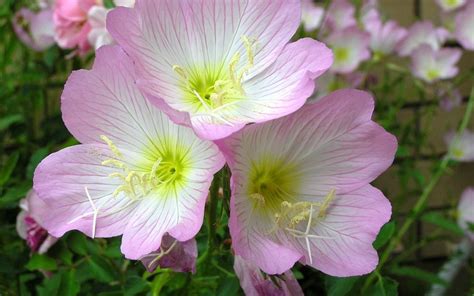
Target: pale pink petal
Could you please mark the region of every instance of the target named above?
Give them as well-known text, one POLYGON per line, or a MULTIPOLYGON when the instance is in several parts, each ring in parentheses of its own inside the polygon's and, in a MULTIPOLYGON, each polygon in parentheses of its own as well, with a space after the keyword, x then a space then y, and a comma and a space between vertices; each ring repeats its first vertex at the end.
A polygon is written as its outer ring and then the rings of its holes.
MULTIPOLYGON (((344 277, 367 274, 373 271, 377 265, 378 261, 377 251, 373 248, 372 244, 382 226, 389 221, 391 214, 391 205, 381 191, 369 185, 346 194, 336 196, 327 212, 325 217, 318 220, 312 228, 310 233, 328 238, 316 238, 310 239, 313 262, 312 266, 332 276, 344 277)), ((310 264, 304 239, 299 239, 298 244, 300 251, 307 255, 300 261, 305 264, 310 264)))
POLYGON ((423 44, 427 44, 434 50, 438 50, 441 46, 444 41, 444 36, 440 36, 437 30, 430 21, 424 21, 420 22, 417 22, 410 27, 406 36, 400 42, 397 47, 397 50, 400 56, 408 56, 418 47, 423 44))
POLYGON ((13 21, 13 28, 19 39, 26 45, 36 51, 42 51, 48 48, 54 44, 54 35, 53 12, 47 8, 37 13, 35 13, 25 8, 23 8, 15 14, 13 21), (27 25, 27 29, 23 28, 27 25))
POLYGON ((345 74, 356 70, 360 63, 370 58, 369 43, 370 45, 370 35, 366 32, 361 31, 356 27, 350 27, 331 34, 326 40, 329 46, 333 50, 334 56, 334 63, 330 69, 332 72, 345 74))
POLYGON ((456 64, 461 57, 462 51, 458 49, 448 48, 443 48, 436 51, 432 49, 429 45, 423 44, 413 51, 411 58, 412 58, 412 70, 413 74, 429 83, 442 79, 447 79, 452 78, 457 75, 458 71, 456 64))
POLYGON ((465 49, 470 50, 474 50, 474 2, 471 1, 467 6, 456 15, 455 20, 455 34, 458 41, 465 49))
POLYGON ((470 239, 474 242, 474 232, 472 229, 472 225, 474 225, 474 187, 470 187, 465 189, 461 196, 460 201, 458 205, 458 223, 460 227, 464 230, 470 239), (468 225, 471 224, 471 226, 468 225))
POLYGON ((95 232, 95 237, 112 237, 122 233, 136 204, 122 194, 114 198, 112 194, 122 182, 117 178, 110 178, 109 174, 116 172, 115 168, 100 164, 106 158, 114 158, 106 145, 93 144, 69 147, 49 156, 41 162, 35 172, 34 179, 34 188, 40 198, 45 204, 47 211, 38 211, 36 215, 51 235, 58 237, 71 230, 79 230, 90 236, 95 232), (98 209, 95 229, 93 226, 94 217, 94 207, 98 209), (92 203, 88 199, 86 192, 86 187, 91 195, 92 203))
POLYGON ((281 275, 270 278, 270 276, 264 274, 252 261, 248 261, 237 255, 234 257, 234 270, 240 282, 240 284, 246 296, 276 295, 283 296, 304 296, 303 291, 290 270, 281 275))
POLYGON ((316 5, 313 0, 303 0, 302 3, 302 23, 305 30, 306 31, 313 31, 320 27, 321 24, 323 20, 324 13, 324 9, 321 7, 316 5))
POLYGON ((349 1, 345 0, 333 0, 331 4, 328 9, 326 18, 323 24, 324 29, 328 30, 333 32, 342 30, 349 27, 354 26, 357 24, 355 17, 355 8, 349 1))
POLYGON ((447 12, 455 10, 463 6, 467 1, 468 0, 436 0, 437 4, 445 11, 447 12))

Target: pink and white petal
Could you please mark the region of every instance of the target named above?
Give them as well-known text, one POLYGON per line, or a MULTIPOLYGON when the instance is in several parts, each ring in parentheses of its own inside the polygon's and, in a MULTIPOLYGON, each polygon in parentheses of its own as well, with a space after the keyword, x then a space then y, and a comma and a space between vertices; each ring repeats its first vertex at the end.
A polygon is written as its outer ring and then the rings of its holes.
MULTIPOLYGON (((232 245, 236 255, 240 256, 246 260, 252 262, 256 265, 263 271, 269 274, 280 274, 285 272, 291 268, 301 257, 300 253, 291 247, 280 244, 270 239, 266 233, 273 227, 265 216, 256 217, 251 204, 247 195, 243 194, 233 193, 231 200, 231 210, 229 224, 230 233, 232 238, 232 245)), ((232 193, 237 191, 235 184, 233 184, 232 193)))
POLYGON ((312 39, 305 38, 297 41, 286 46, 276 61, 267 69, 251 79, 244 82, 243 85, 247 98, 242 105, 237 107, 240 117, 251 122, 262 122, 277 118, 292 113, 300 108, 305 102, 308 97, 313 94, 315 85, 313 80, 325 72, 332 65, 333 59, 332 51, 323 44, 312 39))
MULTIPOLYGON (((115 40, 132 56, 139 70, 141 88, 148 94, 162 98, 173 108, 183 112, 185 107, 175 95, 183 92, 179 87, 179 78, 173 70, 173 65, 179 65, 185 68, 204 67, 215 67, 222 64, 228 65, 236 52, 245 53, 245 46, 241 39, 244 36, 257 39, 258 45, 255 55, 255 67, 248 76, 257 74, 273 63, 285 45, 297 29, 300 21, 300 0, 274 0, 220 1, 216 0, 206 1, 187 1, 145 0, 137 3, 134 9, 120 8, 115 9, 109 14, 107 26, 115 40)), ((237 69, 244 67, 246 61, 242 59, 237 69)))
POLYGON ((113 198, 112 193, 122 183, 116 178, 110 178, 109 174, 116 172, 116 169, 101 164, 104 159, 110 157, 110 151, 106 145, 85 144, 66 148, 49 156, 40 163, 35 172, 34 179, 34 189, 47 208, 36 209, 35 213, 42 225, 52 236, 59 237, 69 230, 79 230, 91 237, 94 231, 94 206, 98 211, 95 230, 95 237, 110 237, 120 235, 127 224, 130 213, 134 211, 135 205, 122 194, 113 198), (85 188, 88 188, 93 203, 88 199, 85 188))
MULTIPOLYGON (((333 276, 343 277, 361 275, 372 272, 378 264, 378 255, 372 244, 381 228, 391 217, 391 207, 390 203, 380 190, 368 185, 349 193, 336 196, 323 219, 318 221, 312 228, 310 233, 319 236, 330 237, 330 239, 320 238, 310 238, 313 262, 312 266, 323 272, 333 276)), ((296 245, 305 256, 300 262, 310 265, 305 239, 299 239, 296 245)))
POLYGON ((243 128, 246 124, 234 124, 224 123, 220 124, 215 121, 212 117, 205 115, 200 116, 191 116, 191 124, 193 129, 198 136, 203 139, 210 140, 222 139, 243 128))
POLYGON ((125 148, 140 153, 145 149, 153 147, 152 143, 166 132, 170 123, 166 115, 162 113, 149 102, 141 93, 135 84, 135 76, 132 62, 121 48, 117 46, 104 46, 98 50, 93 69, 89 71, 85 70, 76 71, 69 77, 62 95, 62 107, 63 119, 70 132, 82 143, 104 143, 100 138, 101 134, 107 136, 120 149, 125 148))

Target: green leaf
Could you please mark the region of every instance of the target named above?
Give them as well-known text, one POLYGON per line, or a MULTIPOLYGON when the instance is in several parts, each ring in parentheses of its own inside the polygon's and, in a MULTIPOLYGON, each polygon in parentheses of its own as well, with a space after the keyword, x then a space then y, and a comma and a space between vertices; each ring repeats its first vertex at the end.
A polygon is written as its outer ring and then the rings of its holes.
POLYGON ((127 279, 125 286, 125 295, 128 296, 136 295, 142 292, 143 292, 149 288, 149 283, 144 279, 140 277, 136 276, 128 276, 127 279))
POLYGON ((80 290, 80 286, 76 279, 76 270, 64 270, 61 272, 56 274, 50 278, 46 278, 41 286, 37 287, 38 295, 43 296, 74 296, 78 294, 80 290))
POLYGON ((0 118, 0 132, 7 129, 8 128, 13 124, 18 123, 23 121, 23 116, 19 114, 13 114, 15 115, 11 115, 0 118))
POLYGON ((22 198, 26 196, 29 190, 31 190, 32 185, 30 181, 27 182, 19 184, 14 187, 9 189, 0 199, 0 208, 16 208, 18 205, 18 201, 22 198))
POLYGON ((78 232, 73 232, 71 233, 70 233, 67 239, 67 244, 74 253, 84 256, 88 254, 87 253, 86 239, 84 235, 78 232))
POLYGON ((375 284, 375 285, 370 288, 367 293, 366 296, 397 296, 398 294, 398 282, 397 282, 392 279, 385 277, 379 277, 379 279, 375 284))
POLYGON ((218 288, 217 291, 217 296, 226 296, 239 295, 240 288, 240 284, 238 278, 237 280, 237 277, 230 278, 232 277, 225 277, 220 283, 218 288))
POLYGON ((29 179, 32 179, 33 177, 34 172, 38 164, 48 155, 49 149, 46 147, 40 149, 35 151, 31 156, 28 164, 26 174, 29 179))
POLYGON ((395 223, 396 222, 393 221, 386 223, 381 229, 376 239, 373 244, 373 245, 375 249, 379 249, 385 245, 391 238, 393 235, 395 231, 395 223))
POLYGON ((416 279, 433 284, 447 285, 447 283, 435 274, 416 267, 410 267, 412 266, 408 267, 394 267, 390 269, 390 272, 396 275, 408 277, 416 279))
POLYGON ((340 278, 336 277, 326 276, 325 280, 325 284, 326 290, 328 296, 343 296, 350 292, 353 287, 360 277, 352 277, 340 278))
POLYGON ((30 259, 26 266, 27 269, 32 271, 35 270, 41 270, 52 271, 57 269, 57 265, 55 260, 45 255, 41 255, 35 253, 30 259))
POLYGON ((15 152, 10 156, 0 170, 0 187, 2 187, 9 180, 12 173, 19 159, 19 152, 15 152))
POLYGON ((448 219, 439 213, 434 212, 430 212, 425 214, 421 217, 421 220, 432 224, 449 231, 462 236, 464 233, 462 229, 460 228, 456 222, 448 219))
POLYGON ((95 279, 100 282, 109 283, 115 280, 117 276, 117 275, 115 271, 109 263, 104 259, 100 257, 96 256, 93 256, 87 259, 91 272, 95 275, 95 279))

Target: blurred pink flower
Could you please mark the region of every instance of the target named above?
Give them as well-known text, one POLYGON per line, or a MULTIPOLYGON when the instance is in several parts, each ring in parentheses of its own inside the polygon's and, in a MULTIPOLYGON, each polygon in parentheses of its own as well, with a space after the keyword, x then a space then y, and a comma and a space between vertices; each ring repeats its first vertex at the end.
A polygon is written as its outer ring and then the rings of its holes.
POLYGON ((370 46, 375 55, 384 55, 391 54, 395 49, 398 44, 407 34, 407 30, 403 27, 399 26, 397 22, 391 20, 383 23, 377 10, 373 9, 365 14, 362 20, 365 30, 371 35, 370 46))
POLYGON ((423 44, 415 49, 411 55, 412 61, 412 69, 413 75, 429 83, 440 80, 452 78, 456 76, 458 72, 457 63, 461 57, 462 53, 461 49, 451 48, 444 48, 437 50, 435 50, 427 44, 423 44))
POLYGON ((248 261, 237 255, 234 256, 234 270, 240 282, 240 284, 246 296, 304 296, 303 292, 299 284, 290 270, 283 273, 283 274, 271 277, 263 273, 252 261, 248 261))
POLYGON ((315 4, 313 0, 302 0, 302 14, 301 19, 302 17, 302 23, 305 31, 309 31, 307 32, 313 31, 320 27, 324 13, 324 9, 321 7, 315 4))
POLYGON ((455 88, 455 90, 447 92, 448 91, 440 91, 438 95, 441 99, 440 100, 440 106, 443 110, 448 112, 461 105, 462 101, 462 96, 459 90, 455 88))
POLYGON ((425 81, 430 83, 439 80, 452 78, 457 75, 459 69, 455 66, 461 57, 462 51, 456 48, 444 48, 437 50, 435 50, 425 43, 415 49, 411 55, 412 63, 412 71, 415 76, 424 80, 425 81))
POLYGON ((19 39, 27 46, 36 51, 42 51, 50 47, 55 43, 54 36, 53 11, 46 8, 36 13, 33 12, 23 7, 21 10, 17 12, 13 20, 13 28, 19 39))
POLYGON ((447 12, 455 10, 461 7, 465 4, 467 0, 436 0, 437 4, 444 10, 442 11, 447 11, 447 12))
POLYGON ((36 194, 33 190, 30 190, 25 198, 20 201, 20 206, 21 210, 17 217, 17 222, 16 226, 18 234, 21 238, 25 239, 32 252, 37 252, 40 254, 46 253, 48 250, 58 239, 48 234, 48 232, 42 226, 42 217, 48 212, 47 207, 41 199, 36 194))
POLYGON ((141 0, 133 9, 120 7, 109 13, 107 24, 110 33, 117 42, 134 60, 137 70, 139 87, 155 105, 166 111, 175 122, 192 127, 201 138, 210 140, 223 138, 251 123, 264 122, 290 114, 301 107, 314 90, 314 80, 328 69, 332 63, 332 53, 324 44, 308 38, 289 43, 301 22, 301 0, 250 0, 244 3, 240 0, 176 1, 152 0, 141 0))
POLYGON ((472 1, 456 15, 455 20, 455 34, 458 41, 464 48, 470 50, 474 50, 474 1, 472 1))
POLYGON ((451 155, 449 156, 451 159, 463 162, 470 162, 474 161, 474 133, 466 129, 463 134, 456 139, 456 132, 452 131, 445 135, 445 142, 451 151, 451 155))
POLYGON ((91 47, 91 46, 88 40, 88 35, 91 29, 91 27, 88 21, 88 12, 94 5, 102 5, 102 0, 56 0, 54 8, 54 13, 53 17, 55 26, 55 37, 56 41, 61 48, 72 49, 77 47, 79 54, 85 54, 91 47))
POLYGON ((180 241, 193 239, 202 225, 206 198, 213 176, 224 164, 225 160, 214 143, 199 139, 191 129, 172 123, 164 113, 150 103, 137 88, 133 63, 120 47, 108 45, 98 49, 92 70, 75 71, 69 77, 61 97, 61 109, 65 125, 81 144, 67 148, 50 155, 39 164, 34 174, 34 189, 49 208, 48 214, 42 218, 44 227, 53 235, 59 237, 69 230, 78 230, 92 237, 110 237, 122 235, 121 251, 127 258, 136 260, 160 248, 163 235, 168 234, 180 241))
MULTIPOLYGON (((114 41, 112 37, 109 33, 106 28, 106 21, 107 15, 110 10, 103 6, 99 6, 95 5, 88 12, 88 21, 91 27, 88 37, 89 43, 94 46, 95 50, 105 45, 112 44, 114 41)), ((133 7, 135 1, 125 1, 115 0, 114 2, 116 6, 133 7)))
POLYGON ((169 268, 176 272, 189 272, 196 273, 196 260, 198 252, 196 240, 194 238, 185 242, 181 242, 168 235, 163 235, 162 242, 160 247, 157 251, 144 256, 140 260, 148 271, 151 272, 155 271, 158 267, 163 268, 169 268))
POLYGON ((458 205, 458 223, 460 227, 464 230, 469 238, 474 242, 474 201, 474 187, 470 187, 465 189, 461 196, 460 201, 458 205))
POLYGON ((380 191, 369 184, 393 163, 397 144, 396 138, 370 119, 375 105, 373 99, 365 92, 347 89, 337 91, 314 103, 306 105, 293 114, 267 123, 251 125, 227 138, 216 142, 225 156, 232 173, 232 192, 230 208, 229 226, 235 253, 271 275, 288 271, 297 261, 311 266, 333 276, 350 276, 370 273, 376 267, 378 260, 377 253, 372 244, 381 227, 391 218, 391 204, 380 191))
POLYGON ((430 21, 423 21, 421 22, 417 22, 410 27, 406 36, 401 41, 398 45, 397 48, 399 55, 404 56, 408 56, 418 47, 423 44, 428 44, 433 50, 438 50, 445 41, 449 34, 445 29, 436 29, 430 21))
POLYGON ((349 27, 356 26, 357 22, 355 16, 355 7, 347 0, 333 0, 328 9, 326 17, 323 24, 324 30, 331 32, 342 30, 349 27))
POLYGON ((327 43, 333 51, 334 57, 334 62, 330 69, 330 71, 337 73, 349 73, 357 69, 361 62, 369 59, 371 54, 369 49, 370 35, 366 32, 361 31, 356 27, 352 27, 339 31, 333 32, 326 40, 327 43))

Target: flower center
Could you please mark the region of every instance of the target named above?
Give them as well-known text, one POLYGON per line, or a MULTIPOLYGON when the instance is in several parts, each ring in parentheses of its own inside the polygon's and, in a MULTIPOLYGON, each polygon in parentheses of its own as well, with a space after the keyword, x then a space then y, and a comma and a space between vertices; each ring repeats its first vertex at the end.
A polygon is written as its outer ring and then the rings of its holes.
POLYGON ((338 48, 334 48, 334 56, 336 61, 340 62, 344 62, 348 60, 349 56, 349 50, 348 48, 340 47, 338 48))
POLYGON ((430 69, 428 70, 426 75, 429 80, 434 80, 440 77, 440 71, 437 69, 430 69))
POLYGON ((245 47, 247 54, 247 65, 240 69, 236 69, 241 59, 241 55, 238 51, 232 58, 228 66, 210 67, 197 67, 186 69, 178 65, 173 65, 173 69, 180 79, 181 87, 183 90, 186 104, 190 106, 193 116, 202 116, 211 117, 218 120, 219 122, 228 123, 226 119, 219 115, 218 111, 236 104, 245 97, 245 93, 242 84, 244 76, 254 65, 254 61, 256 41, 245 36, 242 36, 242 41, 245 47))
POLYGON ((111 140, 105 136, 101 136, 101 139, 107 143, 115 158, 105 159, 101 165, 107 165, 116 168, 118 171, 109 175, 109 177, 120 179, 124 183, 117 187, 113 194, 114 198, 123 192, 129 198, 134 201, 144 198, 152 191, 175 186, 181 179, 183 175, 184 165, 174 153, 164 152, 160 156, 155 156, 156 159, 152 166, 146 166, 144 170, 131 169, 123 160, 123 155, 111 140))

